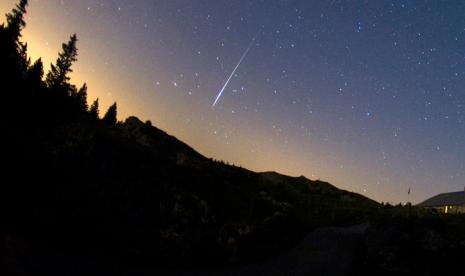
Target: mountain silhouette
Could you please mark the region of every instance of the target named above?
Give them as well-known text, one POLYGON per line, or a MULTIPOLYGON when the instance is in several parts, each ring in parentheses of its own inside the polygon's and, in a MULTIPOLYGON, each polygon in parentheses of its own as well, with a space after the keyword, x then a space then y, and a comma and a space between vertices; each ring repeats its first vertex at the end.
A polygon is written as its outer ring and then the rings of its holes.
POLYGON ((80 251, 90 250, 102 255, 115 254, 124 258, 154 259, 161 263, 227 262, 261 256, 274 251, 269 249, 289 246, 313 227, 336 222, 343 223, 363 218, 371 207, 376 208, 380 205, 362 196, 340 190, 324 182, 284 176, 274 173, 257 173, 204 157, 186 144, 152 125, 150 121, 143 122, 134 116, 118 123, 116 102, 100 119, 98 98, 89 107, 87 100, 87 84, 79 89, 70 82, 69 74, 78 55, 78 39, 75 34, 63 45, 56 62, 45 75, 41 60, 32 63, 27 54, 27 44, 21 42, 21 32, 25 25, 24 18, 28 1, 21 1, 9 15, 8 23, 0 27, 3 99, 6 104, 3 110, 2 123, 5 130, 3 148, 5 164, 4 178, 10 183, 2 188, 2 214, 11 231, 49 242, 54 246, 80 251), (253 248, 260 248, 261 252, 250 253, 253 248), (274 240, 277 235, 283 236, 280 241, 274 240))

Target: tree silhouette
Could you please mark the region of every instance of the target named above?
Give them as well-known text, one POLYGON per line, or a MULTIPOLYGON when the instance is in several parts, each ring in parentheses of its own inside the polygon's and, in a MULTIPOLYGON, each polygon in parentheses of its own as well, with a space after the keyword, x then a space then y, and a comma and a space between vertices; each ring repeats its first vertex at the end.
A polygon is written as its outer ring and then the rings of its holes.
POLYGON ((19 41, 22 29, 24 28, 26 24, 24 18, 26 11, 26 7, 28 4, 28 0, 21 0, 11 12, 6 15, 6 26, 2 24, 0 30, 0 50, 2 54, 0 61, 5 68, 9 69, 3 76, 7 79, 20 79, 24 76, 29 65, 27 55, 27 45, 19 41))
POLYGON ((24 16, 26 12, 26 8, 28 4, 28 0, 20 0, 20 1, 12 11, 6 15, 6 19, 7 23, 6 30, 12 40, 13 41, 18 42, 18 41, 21 36, 21 32, 23 28, 24 28, 26 24, 24 20, 24 16))
POLYGON ((93 103, 90 108, 89 111, 89 112, 92 116, 93 117, 97 119, 99 118, 99 99, 97 98, 93 103))
POLYGON ((110 106, 102 119, 102 121, 109 125, 115 125, 117 122, 117 103, 115 102, 114 104, 110 106))
POLYGON ((76 98, 79 106, 80 110, 86 111, 88 109, 87 98, 87 85, 85 82, 83 85, 78 91, 75 95, 76 98))
POLYGON ((42 85, 42 79, 44 74, 43 65, 41 58, 39 58, 33 65, 28 68, 27 74, 26 78, 29 83, 34 86, 37 87, 42 85))
POLYGON ((62 52, 60 53, 55 65, 52 64, 50 71, 47 75, 46 82, 47 86, 53 90, 58 89, 65 89, 68 94, 71 87, 69 83, 70 78, 69 75, 72 71, 71 67, 74 62, 77 61, 77 49, 76 45, 77 41, 77 37, 75 33, 70 38, 69 42, 62 45, 62 52))
POLYGON ((18 55, 17 60, 19 72, 21 73, 23 77, 26 75, 31 63, 31 61, 27 54, 27 43, 18 42, 18 55))

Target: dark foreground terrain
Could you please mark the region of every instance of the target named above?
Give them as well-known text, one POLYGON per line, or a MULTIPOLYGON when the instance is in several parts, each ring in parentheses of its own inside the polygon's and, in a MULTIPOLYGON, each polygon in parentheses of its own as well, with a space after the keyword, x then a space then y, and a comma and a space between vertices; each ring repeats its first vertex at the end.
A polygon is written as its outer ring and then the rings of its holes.
POLYGON ((116 103, 103 116, 99 116, 98 99, 89 107, 87 101, 87 87, 78 88, 71 84, 68 76, 77 57, 77 37, 72 35, 50 71, 44 76, 42 61, 31 62, 27 54, 27 47, 20 39, 27 0, 21 2, 7 17, 7 24, 0 27, 0 79, 2 98, 1 118, 2 132, 2 184, 0 188, 0 275, 152 275, 156 274, 181 275, 195 274, 338 275, 356 274, 399 275, 435 275, 458 270, 465 255, 465 218, 460 216, 441 216, 408 206, 386 206, 357 194, 339 189, 325 182, 281 175, 273 172, 258 173, 204 157, 182 142, 146 122, 132 116, 122 122, 118 121, 116 103))
POLYGON ((186 267, 175 267, 155 266, 149 263, 130 263, 115 259, 105 259, 73 254, 64 254, 43 244, 31 244, 20 238, 3 235, 2 246, 2 266, 7 275, 137 275, 145 276, 152 275, 440 275, 460 272, 460 268, 465 244, 463 240, 455 244, 456 241, 444 240, 434 227, 406 225, 394 227, 401 221, 397 221, 387 228, 377 229, 381 225, 375 226, 366 223, 347 227, 324 227, 315 229, 290 249, 265 259, 253 263, 186 267), (408 237, 412 234, 424 236, 422 238, 408 237), (407 226, 410 230, 400 229, 407 226))

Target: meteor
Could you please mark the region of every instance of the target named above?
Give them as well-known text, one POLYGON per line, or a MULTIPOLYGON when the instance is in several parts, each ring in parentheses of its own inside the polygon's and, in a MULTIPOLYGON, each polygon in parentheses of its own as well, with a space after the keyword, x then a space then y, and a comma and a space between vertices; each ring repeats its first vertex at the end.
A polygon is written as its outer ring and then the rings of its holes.
POLYGON ((245 58, 252 47, 255 40, 255 36, 254 36, 251 41, 245 52, 244 52, 239 61, 232 72, 229 76, 217 95, 214 102, 213 101, 212 107, 215 107, 218 102, 223 94, 223 93, 225 89, 229 83, 242 62, 245 58))

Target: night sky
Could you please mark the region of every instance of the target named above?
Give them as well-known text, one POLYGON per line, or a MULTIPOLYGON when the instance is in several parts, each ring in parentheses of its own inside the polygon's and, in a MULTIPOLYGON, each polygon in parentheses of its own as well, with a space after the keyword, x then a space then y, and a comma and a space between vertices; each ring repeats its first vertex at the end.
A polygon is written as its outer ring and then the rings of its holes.
MULTIPOLYGON (((119 119, 134 114, 186 142, 205 155, 258 171, 274 170, 287 174, 325 180, 341 188, 364 194, 376 200, 394 203, 410 201, 416 203, 437 193, 462 190, 465 185, 465 1, 317 1, 145 0, 81 0, 30 0, 24 37, 34 60, 41 55, 46 63, 54 62, 62 44, 73 32, 78 34, 79 59, 71 80, 78 86, 88 82, 90 101, 99 96, 103 111, 114 101, 119 102, 119 119), (226 86, 216 105, 212 106, 218 94, 237 65, 237 69, 226 86)), ((17 0, 1 0, 0 14, 8 12, 17 0)))

